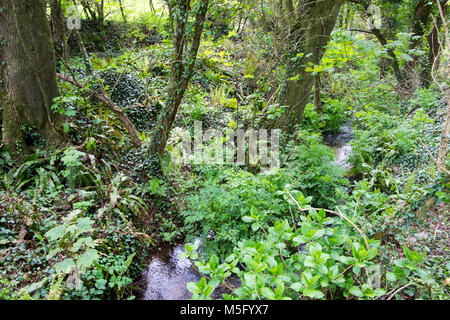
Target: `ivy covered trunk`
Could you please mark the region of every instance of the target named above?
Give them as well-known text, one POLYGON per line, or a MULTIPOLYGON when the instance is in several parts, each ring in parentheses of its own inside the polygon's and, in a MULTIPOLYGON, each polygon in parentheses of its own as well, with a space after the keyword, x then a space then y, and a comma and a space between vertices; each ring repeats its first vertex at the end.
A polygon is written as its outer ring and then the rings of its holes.
POLYGON ((295 16, 295 23, 290 31, 289 42, 290 48, 289 59, 282 92, 280 100, 281 104, 287 107, 282 116, 275 122, 274 126, 280 128, 290 131, 301 121, 305 107, 308 102, 314 82, 314 74, 305 70, 310 63, 315 65, 319 64, 325 51, 330 35, 335 25, 343 1, 303 0, 298 4, 293 13, 295 16))
POLYGON ((209 0, 203 0, 198 2, 195 7, 191 7, 190 1, 183 0, 167 1, 171 20, 171 26, 173 33, 173 49, 170 82, 166 102, 159 115, 158 125, 153 132, 152 138, 151 155, 163 156, 170 132, 187 88, 194 71, 195 64, 209 4, 209 0), (188 22, 190 16, 196 17, 193 23, 192 34, 189 34, 190 27, 188 22))
POLYGON ((58 88, 56 78, 55 57, 51 32, 46 13, 46 0, 29 1, 25 0, 0 0, 0 35, 2 39, 1 48, 1 58, 3 62, 2 73, 2 86, 0 93, 0 103, 3 109, 2 141, 8 146, 10 152, 20 154, 28 149, 23 130, 24 125, 40 133, 47 143, 51 145, 59 143, 63 140, 63 136, 59 129, 59 120, 52 114, 51 109, 53 98, 58 96, 58 88))

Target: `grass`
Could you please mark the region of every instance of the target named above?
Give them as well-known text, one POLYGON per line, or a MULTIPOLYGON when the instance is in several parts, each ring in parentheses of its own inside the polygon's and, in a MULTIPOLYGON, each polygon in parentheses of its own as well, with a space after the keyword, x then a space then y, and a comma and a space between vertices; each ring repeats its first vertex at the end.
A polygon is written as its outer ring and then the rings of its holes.
MULTIPOLYGON (((129 10, 133 11, 134 13, 138 13, 144 11, 146 11, 150 9, 149 2, 149 0, 125 0, 124 2, 124 6, 129 10)), ((152 0, 154 6, 156 10, 158 10, 162 8, 164 4, 164 0, 152 0)))
MULTIPOLYGON (((134 21, 138 20, 144 16, 147 16, 151 14, 150 6, 149 4, 149 0, 123 0, 123 5, 125 9, 127 17, 130 21, 134 21)), ((117 21, 121 21, 122 17, 117 4, 112 4, 113 7, 111 11, 112 11, 108 19, 117 21)), ((153 5, 156 11, 163 9, 165 5, 164 0, 152 0, 153 5)))

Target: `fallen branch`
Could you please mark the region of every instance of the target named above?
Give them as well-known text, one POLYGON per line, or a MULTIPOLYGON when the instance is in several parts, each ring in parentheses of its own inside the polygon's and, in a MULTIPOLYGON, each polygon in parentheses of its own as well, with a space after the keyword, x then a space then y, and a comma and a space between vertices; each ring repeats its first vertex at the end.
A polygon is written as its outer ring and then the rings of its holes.
MULTIPOLYGON (((136 147, 139 147, 143 144, 139 138, 138 133, 134 125, 125 114, 106 94, 93 91, 88 92, 106 105, 109 109, 115 113, 128 131, 130 138, 132 142, 136 147)), ((80 83, 76 80, 63 74, 57 73, 57 77, 74 85, 82 89, 86 88, 86 86, 80 83)))
POLYGON ((387 300, 391 300, 396 294, 403 290, 412 285, 412 283, 409 283, 401 287, 391 294, 387 299, 387 300))

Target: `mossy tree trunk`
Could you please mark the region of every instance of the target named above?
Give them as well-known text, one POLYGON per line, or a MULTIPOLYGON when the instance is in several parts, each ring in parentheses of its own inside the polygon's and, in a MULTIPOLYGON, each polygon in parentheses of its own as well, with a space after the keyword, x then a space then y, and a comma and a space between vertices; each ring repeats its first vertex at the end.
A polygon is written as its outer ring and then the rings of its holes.
MULTIPOLYGON (((445 169, 450 132, 450 89, 444 90, 444 88, 441 88, 442 94, 447 96, 447 103, 446 116, 443 127, 441 135, 440 144, 437 162, 440 167, 445 169)), ((444 8, 441 4, 439 0, 435 0, 437 5, 442 22, 443 28, 443 42, 447 49, 446 55, 446 59, 448 62, 449 58, 448 50, 450 49, 450 45, 448 21, 446 18, 446 7, 444 8)), ((450 78, 450 65, 447 61, 447 77, 450 78)), ((440 49, 443 51, 443 48, 440 49)))
POLYGON ((298 2, 296 8, 290 10, 295 10, 295 23, 290 30, 289 41, 290 51, 286 73, 283 88, 280 99, 281 104, 287 107, 282 116, 274 123, 274 127, 281 128, 291 132, 294 130, 295 125, 299 124, 302 118, 304 110, 311 94, 312 87, 314 83, 314 75, 304 69, 311 63, 315 65, 319 64, 325 51, 330 35, 335 25, 343 1, 303 0, 298 2))
POLYGON ((166 102, 158 117, 158 124, 154 130, 152 136, 151 156, 157 156, 162 157, 174 122, 185 93, 193 74, 205 21, 209 5, 209 0, 202 0, 197 3, 195 7, 191 7, 191 0, 177 0, 175 1, 168 1, 169 12, 171 19, 171 25, 173 37, 173 50, 171 68, 170 82, 166 102), (192 30, 192 34, 189 34, 189 17, 194 17, 194 25, 192 30))
POLYGON ((62 0, 50 0, 51 17, 50 22, 51 20, 51 27, 53 35, 53 40, 55 45, 55 49, 57 56, 65 60, 69 57, 69 47, 67 46, 66 35, 67 27, 66 29, 64 10, 62 4, 62 0))
POLYGON ((51 32, 46 13, 46 0, 29 1, 25 0, 0 0, 0 36, 2 40, 1 55, 4 65, 2 72, 3 83, 0 93, 0 102, 3 108, 2 140, 13 155, 19 155, 28 149, 22 131, 22 126, 29 126, 41 134, 48 144, 54 145, 63 141, 63 135, 60 131, 60 118, 51 113, 53 98, 58 96, 58 89, 56 78, 55 56, 51 32))

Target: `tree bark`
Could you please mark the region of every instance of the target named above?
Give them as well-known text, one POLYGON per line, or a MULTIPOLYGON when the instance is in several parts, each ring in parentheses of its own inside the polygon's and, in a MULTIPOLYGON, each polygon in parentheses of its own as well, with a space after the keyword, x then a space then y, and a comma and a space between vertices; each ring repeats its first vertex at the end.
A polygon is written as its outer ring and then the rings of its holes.
POLYGON ((320 114, 323 112, 322 106, 321 95, 321 86, 320 75, 318 74, 317 73, 314 77, 314 104, 317 112, 320 114))
POLYGON ((4 81, 0 94, 0 101, 3 107, 3 125, 2 140, 12 153, 26 151, 27 147, 22 130, 22 126, 28 126, 33 128, 43 136, 49 145, 55 145, 60 143, 65 139, 60 130, 61 118, 51 112, 51 108, 54 98, 58 96, 58 88, 56 80, 55 54, 50 27, 47 18, 45 0, 36 0, 32 2, 25 0, 0 0, 0 29, 0 35, 3 39, 2 59, 6 65, 2 73, 4 81))
POLYGON ((51 24, 53 36, 53 39, 55 46, 56 55, 61 57, 64 61, 69 57, 69 53, 66 38, 66 28, 64 16, 64 12, 61 4, 61 0, 50 0, 51 18, 51 24))
MULTIPOLYGON (((439 166, 445 168, 446 164, 446 159, 448 147, 450 131, 450 90, 448 87, 446 91, 447 97, 447 103, 446 118, 442 130, 440 144, 437 162, 439 166)), ((448 20, 446 20, 445 12, 439 0, 435 0, 439 10, 439 14, 441 18, 444 31, 444 42, 448 50, 450 49, 450 45, 448 24, 448 20)), ((447 77, 450 77, 450 63, 447 66, 447 77)), ((443 95, 446 92, 441 88, 443 95)))
POLYGON ((319 64, 325 51, 330 35, 336 23, 339 12, 343 2, 339 0, 333 2, 318 0, 302 0, 297 6, 296 24, 292 29, 289 41, 291 53, 289 56, 289 60, 280 101, 282 105, 287 106, 287 109, 279 119, 274 123, 273 127, 283 128, 289 132, 293 131, 295 126, 301 122, 304 110, 309 99, 314 81, 314 77, 311 72, 304 71, 310 62, 315 65, 319 64))
MULTIPOLYGON (((428 59, 423 63, 422 68, 422 75, 421 73, 422 84, 425 86, 430 86, 433 81, 432 76, 432 72, 439 69, 440 62, 439 58, 441 54, 441 46, 439 42, 439 31, 442 25, 442 20, 439 14, 431 30, 427 37, 428 47, 428 59)), ((444 18, 447 14, 447 10, 448 6, 446 1, 441 1, 440 3, 444 18)))
POLYGON ((127 23, 126 15, 124 10, 124 6, 123 5, 122 0, 119 0, 119 4, 121 12, 122 18, 125 24, 126 23, 127 23))
POLYGON ((196 13, 192 39, 189 50, 185 54, 185 48, 188 47, 186 31, 188 18, 190 7, 190 1, 182 0, 178 0, 174 2, 175 6, 169 2, 169 13, 172 20, 171 26, 174 35, 173 44, 173 54, 172 58, 170 82, 165 106, 159 115, 159 119, 158 124, 152 134, 151 156, 163 156, 172 126, 193 73, 205 21, 209 5, 209 0, 202 0, 199 4, 198 12, 196 13))

